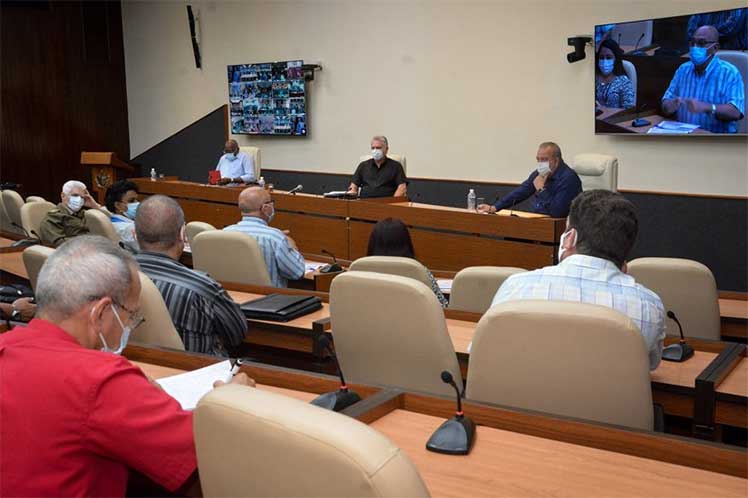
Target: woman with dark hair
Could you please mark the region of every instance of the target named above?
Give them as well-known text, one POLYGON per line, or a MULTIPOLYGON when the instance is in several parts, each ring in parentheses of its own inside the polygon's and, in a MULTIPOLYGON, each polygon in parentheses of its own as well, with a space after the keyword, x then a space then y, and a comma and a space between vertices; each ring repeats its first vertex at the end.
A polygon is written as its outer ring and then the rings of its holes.
POLYGON ((597 102, 603 106, 615 108, 629 108, 635 105, 633 84, 626 74, 623 65, 623 52, 615 40, 607 39, 601 43, 596 56, 596 74, 595 93, 597 102))
MULTIPOLYGON (((400 219, 387 218, 376 223, 371 233, 368 244, 367 256, 390 256, 405 257, 415 259, 414 248, 407 226, 400 219)), ((431 288, 442 306, 446 307, 448 302, 439 287, 431 272, 426 269, 431 283, 431 288)))
POLYGON ((133 182, 126 180, 119 180, 111 185, 108 189, 105 196, 105 205, 112 215, 110 219, 121 240, 137 250, 138 246, 135 236, 134 220, 139 204, 137 187, 133 182))

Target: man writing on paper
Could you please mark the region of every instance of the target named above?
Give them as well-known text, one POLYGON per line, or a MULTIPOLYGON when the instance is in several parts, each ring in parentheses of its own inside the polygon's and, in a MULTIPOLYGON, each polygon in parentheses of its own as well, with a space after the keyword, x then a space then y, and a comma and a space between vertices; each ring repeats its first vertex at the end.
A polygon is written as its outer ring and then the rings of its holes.
POLYGON ((534 195, 532 206, 532 211, 537 213, 546 214, 552 217, 567 217, 572 200, 582 191, 581 181, 576 172, 563 162, 561 150, 558 145, 552 142, 545 142, 540 144, 536 157, 537 167, 523 183, 510 193, 502 198, 494 205, 482 204, 477 207, 479 212, 488 213, 495 213, 503 209, 512 208, 519 203, 534 195))
MULTIPOLYGON (((65 243, 52 254, 41 269, 36 290, 38 305, 37 317, 26 328, 18 327, 0 336, 0 442, 0 496, 124 496, 131 468, 180 496, 199 492, 191 412, 183 411, 177 401, 149 381, 140 369, 119 355, 126 346, 129 335, 144 320, 140 314, 140 282, 136 264, 132 257, 103 237, 82 236, 65 243)), ((253 383, 243 374, 238 374, 231 382, 249 385, 253 383)))
POLYGON ((226 185, 232 183, 252 183, 256 181, 254 173, 254 159, 245 153, 240 151, 238 143, 232 139, 226 142, 224 148, 224 153, 221 157, 217 166, 216 170, 220 172, 221 178, 217 183, 220 185, 226 185))
POLYGON ((745 109, 745 100, 743 78, 735 66, 719 58, 716 53, 719 49, 719 33, 714 26, 702 26, 695 31, 690 41, 690 61, 683 63, 676 71, 671 82, 662 99, 662 111, 667 116, 674 116, 678 121, 693 124, 714 133, 737 133, 737 120, 744 119, 745 109))
POLYGON ((354 173, 348 192, 354 194, 359 194, 363 197, 404 197, 407 193, 407 179, 402 164, 388 157, 387 153, 389 149, 387 138, 383 136, 374 136, 371 141, 371 151, 372 159, 361 162, 354 173))

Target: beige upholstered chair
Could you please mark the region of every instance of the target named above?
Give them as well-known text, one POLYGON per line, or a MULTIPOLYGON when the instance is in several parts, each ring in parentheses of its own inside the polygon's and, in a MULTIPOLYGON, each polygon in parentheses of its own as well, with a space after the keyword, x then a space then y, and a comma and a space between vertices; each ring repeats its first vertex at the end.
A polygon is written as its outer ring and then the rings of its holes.
POLYGON ((33 202, 22 204, 20 211, 22 226, 27 233, 29 233, 32 237, 39 238, 39 227, 42 221, 50 210, 54 209, 56 206, 50 202, 43 201, 39 202, 33 202))
POLYGON ((187 223, 185 229, 188 242, 191 246, 194 237, 198 234, 204 231, 211 230, 217 230, 214 226, 208 223, 204 222, 196 221, 191 222, 187 223))
MULTIPOLYGON (((386 156, 398 162, 402 165, 404 172, 407 173, 406 159, 406 155, 388 153, 386 156)), ((360 156, 359 161, 362 162, 367 160, 372 159, 372 154, 360 156)))
POLYGON ((253 159, 255 180, 256 181, 260 178, 261 174, 261 150, 259 147, 249 146, 241 146, 240 151, 245 153, 253 159))
POLYGON ((11 233, 18 234, 23 234, 23 231, 19 228, 16 227, 11 224, 11 221, 7 214, 5 210, 4 204, 2 201, 2 196, 0 196, 0 230, 11 233))
POLYGON ((351 271, 360 271, 373 272, 394 275, 398 275, 411 278, 423 283, 430 288, 431 284, 428 270, 419 262, 414 259, 405 257, 383 256, 366 256, 358 259, 352 262, 349 269, 351 271))
POLYGON ((483 313, 489 308, 496 293, 505 280, 510 276, 516 273, 526 272, 523 268, 507 267, 477 266, 466 268, 457 273, 452 283, 449 309, 479 313, 483 313))
MULTIPOLYGON (((721 335, 720 313, 716 283, 712 272, 704 265, 693 260, 674 258, 653 258, 638 258, 628 263, 628 272, 637 282, 657 294, 663 302, 665 309, 673 311, 683 327, 684 335, 690 337, 719 340, 721 335)), ((666 318, 667 334, 672 335, 679 335, 677 324, 666 318)))
POLYGON ((49 256, 53 253, 55 249, 40 245, 35 245, 26 248, 23 252, 22 257, 23 261, 32 289, 36 290, 36 285, 41 268, 49 256))
POLYGON ((16 229, 16 233, 20 233, 23 234, 21 215, 21 207, 25 204, 22 197, 15 190, 3 190, 0 194, 6 214, 12 225, 16 229))
POLYGON ((627 60, 622 60, 622 65, 627 77, 628 77, 632 84, 633 90, 634 103, 632 107, 636 107, 637 97, 637 83, 638 79, 636 67, 635 68, 634 64, 627 60))
POLYGON ((194 434, 201 485, 205 496, 278 497, 305 496, 348 497, 428 497, 429 493, 414 464, 401 450, 382 434, 353 418, 317 407, 299 400, 264 390, 235 385, 229 385, 214 389, 201 399, 194 413, 194 434))
POLYGON ((652 430, 654 415, 651 390, 648 353, 639 329, 629 318, 611 308, 588 304, 539 300, 504 302, 493 307, 479 320, 472 345, 466 395, 468 399, 642 429, 652 430))
POLYGON ((270 286, 272 285, 265 261, 259 246, 255 239, 247 234, 220 230, 209 230, 196 235, 191 245, 194 269, 206 272, 217 281, 230 282, 252 285, 270 286))
POLYGON ((142 272, 139 272, 141 286, 140 303, 140 308, 145 320, 140 326, 133 330, 131 339, 137 342, 180 350, 185 350, 183 342, 174 326, 168 310, 158 289, 150 278, 142 272))
POLYGON ((576 171, 580 178, 582 185, 584 191, 598 189, 617 191, 618 166, 618 162, 617 158, 608 155, 588 153, 590 154, 580 154, 574 157, 570 166, 576 171))
POLYGON ((88 227, 90 233, 94 235, 99 235, 107 238, 116 245, 121 241, 120 237, 113 225, 111 219, 99 209, 89 209, 85 211, 86 226, 88 227))
POLYGON ((339 363, 346 378, 353 382, 394 386, 406 389, 443 395, 454 396, 454 390, 440 379, 441 372, 446 370, 452 373, 458 386, 463 382, 454 348, 448 333, 443 310, 431 289, 422 283, 407 277, 360 271, 351 271, 339 275, 332 281, 330 295, 330 312, 334 342, 339 363))
MULTIPOLYGON (((748 75, 748 53, 743 51, 731 50, 724 50, 717 52, 717 56, 721 59, 730 63, 736 67, 742 76, 744 92, 744 96, 748 95, 748 78, 745 76, 748 75)), ((737 122, 737 133, 748 133, 748 116, 745 116, 737 122)), ((744 114, 745 114, 745 110, 741 110, 744 114)))
POLYGON ((32 202, 44 202, 47 200, 40 196, 29 196, 25 199, 27 203, 32 202))

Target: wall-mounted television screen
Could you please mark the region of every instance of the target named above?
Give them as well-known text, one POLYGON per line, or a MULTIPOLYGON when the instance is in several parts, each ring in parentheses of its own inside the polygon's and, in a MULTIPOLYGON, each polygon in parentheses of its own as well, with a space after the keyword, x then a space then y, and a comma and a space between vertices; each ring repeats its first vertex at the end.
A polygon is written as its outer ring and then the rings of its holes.
POLYGON ((748 7, 664 18, 595 26, 595 133, 601 134, 695 135, 748 135, 748 118, 746 114, 746 85, 748 81, 748 7))
POLYGON ((301 60, 280 62, 232 65, 227 66, 231 128, 231 134, 306 136, 307 130, 305 84, 301 60))

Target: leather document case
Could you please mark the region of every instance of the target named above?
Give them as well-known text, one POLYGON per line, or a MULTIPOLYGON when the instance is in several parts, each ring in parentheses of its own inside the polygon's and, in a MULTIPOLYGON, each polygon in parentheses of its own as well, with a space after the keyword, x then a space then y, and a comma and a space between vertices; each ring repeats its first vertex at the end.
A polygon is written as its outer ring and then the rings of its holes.
POLYGON ((322 304, 320 298, 314 296, 270 294, 270 295, 243 303, 240 306, 244 314, 248 318, 285 322, 308 314, 321 308, 322 304))

